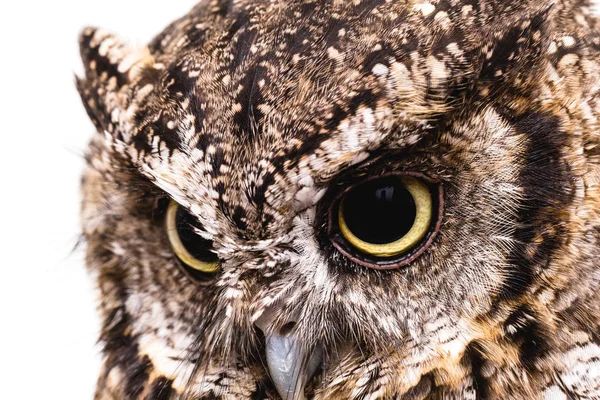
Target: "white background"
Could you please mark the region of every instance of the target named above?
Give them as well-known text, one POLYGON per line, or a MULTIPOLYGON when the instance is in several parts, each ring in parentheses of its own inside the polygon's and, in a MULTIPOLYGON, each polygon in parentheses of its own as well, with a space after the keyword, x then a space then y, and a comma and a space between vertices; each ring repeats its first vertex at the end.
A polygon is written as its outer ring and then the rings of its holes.
POLYGON ((175 18, 184 14, 194 5, 195 0, 152 2, 142 0, 38 1, 3 1, 0 8, 0 396, 4 399, 91 399, 100 363, 99 348, 95 346, 98 329, 94 303, 95 293, 83 267, 82 250, 73 251, 79 232, 79 178, 83 164, 82 157, 87 141, 94 130, 85 113, 75 89, 73 73, 81 74, 77 41, 79 31, 86 25, 102 26, 120 34, 135 44, 143 45, 175 18))

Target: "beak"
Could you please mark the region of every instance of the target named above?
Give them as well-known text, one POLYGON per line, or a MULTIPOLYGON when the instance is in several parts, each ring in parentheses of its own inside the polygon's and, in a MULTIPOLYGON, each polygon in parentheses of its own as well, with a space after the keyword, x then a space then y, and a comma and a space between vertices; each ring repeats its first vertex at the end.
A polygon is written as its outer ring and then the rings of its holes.
POLYGON ((305 400, 304 389, 306 384, 314 374, 322 361, 322 349, 318 347, 312 350, 308 350, 306 345, 298 336, 293 327, 295 322, 287 322, 282 329, 275 330, 269 329, 272 322, 267 316, 261 316, 255 323, 265 334, 267 364, 272 381, 283 400, 305 400))
POLYGON ((320 348, 316 349, 310 354, 304 350, 301 342, 292 334, 285 336, 273 333, 266 337, 266 354, 267 362, 272 381, 280 394, 284 400, 304 400, 304 388, 307 382, 313 375, 322 361, 322 352, 320 348))

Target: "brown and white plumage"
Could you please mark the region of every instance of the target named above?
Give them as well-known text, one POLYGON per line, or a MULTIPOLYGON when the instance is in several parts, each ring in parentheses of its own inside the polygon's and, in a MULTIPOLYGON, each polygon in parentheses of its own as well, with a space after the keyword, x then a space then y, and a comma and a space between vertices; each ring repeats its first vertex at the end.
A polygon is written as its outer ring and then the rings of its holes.
POLYGON ((288 394, 290 398, 341 399, 535 399, 600 398, 600 154, 598 143, 600 38, 587 1, 394 0, 320 1, 204 1, 141 49, 133 49, 112 34, 89 28, 81 35, 81 50, 86 72, 77 82, 84 104, 99 133, 91 141, 83 184, 82 221, 87 244, 87 263, 100 288, 105 360, 97 391, 97 399, 122 398, 279 398, 281 391, 265 363, 265 338, 292 320, 303 369, 316 351, 322 353, 317 372, 288 394), (443 188, 441 224, 429 247, 405 266, 391 270, 372 270, 343 255, 330 239, 328 225, 330 209, 340 191, 367 178, 400 172, 419 174, 443 188), (164 203, 173 198, 198 221, 197 234, 210 241, 221 262, 220 272, 193 282, 184 272, 169 244, 164 227, 164 203))

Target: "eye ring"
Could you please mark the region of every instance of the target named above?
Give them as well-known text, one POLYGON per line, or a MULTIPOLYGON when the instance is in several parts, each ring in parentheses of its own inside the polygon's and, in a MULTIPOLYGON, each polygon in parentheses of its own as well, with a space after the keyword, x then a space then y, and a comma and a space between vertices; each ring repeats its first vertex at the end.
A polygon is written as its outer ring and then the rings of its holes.
POLYGON ((176 256, 188 267, 196 271, 209 274, 215 273, 219 270, 220 266, 218 259, 215 261, 203 261, 191 254, 182 241, 180 235, 177 222, 177 213, 179 208, 179 204, 173 200, 171 200, 166 211, 165 228, 169 242, 176 256))
POLYGON ((378 270, 392 270, 408 265, 416 259, 432 244, 440 229, 442 220, 444 202, 443 189, 442 185, 419 173, 404 172, 383 175, 370 178, 363 181, 344 190, 336 196, 329 209, 329 219, 328 228, 330 240, 334 247, 349 259, 359 265, 378 270), (407 233, 397 240, 387 243, 374 243, 360 238, 350 230, 343 217, 344 207, 346 198, 350 192, 364 185, 374 181, 387 178, 396 178, 402 182, 406 189, 415 200, 415 219, 407 233))
POLYGON ((429 188, 423 183, 413 177, 407 176, 399 178, 415 201, 415 219, 409 231, 403 236, 397 240, 389 243, 381 244, 376 244, 365 241, 359 238, 351 231, 346 222, 344 216, 344 198, 338 209, 338 222, 341 233, 353 246, 370 255, 376 257, 394 257, 404 253, 414 247, 414 243, 420 242, 427 232, 430 226, 433 212, 432 209, 432 197, 429 188))

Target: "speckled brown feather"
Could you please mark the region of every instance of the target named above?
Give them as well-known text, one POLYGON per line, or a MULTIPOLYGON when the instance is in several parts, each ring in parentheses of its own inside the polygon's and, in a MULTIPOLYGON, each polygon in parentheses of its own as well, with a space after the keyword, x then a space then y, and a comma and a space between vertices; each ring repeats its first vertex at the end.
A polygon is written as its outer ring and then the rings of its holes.
POLYGON ((306 396, 317 399, 600 399, 600 155, 598 129, 600 79, 598 22, 586 1, 397 0, 265 1, 203 1, 142 49, 132 49, 115 36, 98 29, 85 29, 80 40, 86 73, 76 82, 87 110, 99 133, 91 141, 83 184, 82 222, 87 244, 87 264, 99 287, 105 361, 96 399, 277 398, 263 364, 261 339, 252 325, 266 308, 277 306, 279 316, 300 315, 297 331, 308 348, 322 343, 328 349, 321 372, 307 385, 306 396), (340 255, 327 238, 327 209, 338 191, 366 177, 399 171, 423 174, 444 186, 444 213, 440 232, 431 247, 410 265, 392 272, 369 270, 340 255), (195 215, 222 261, 222 271, 213 278, 194 284, 182 271, 169 247, 156 203, 171 197, 195 215))

